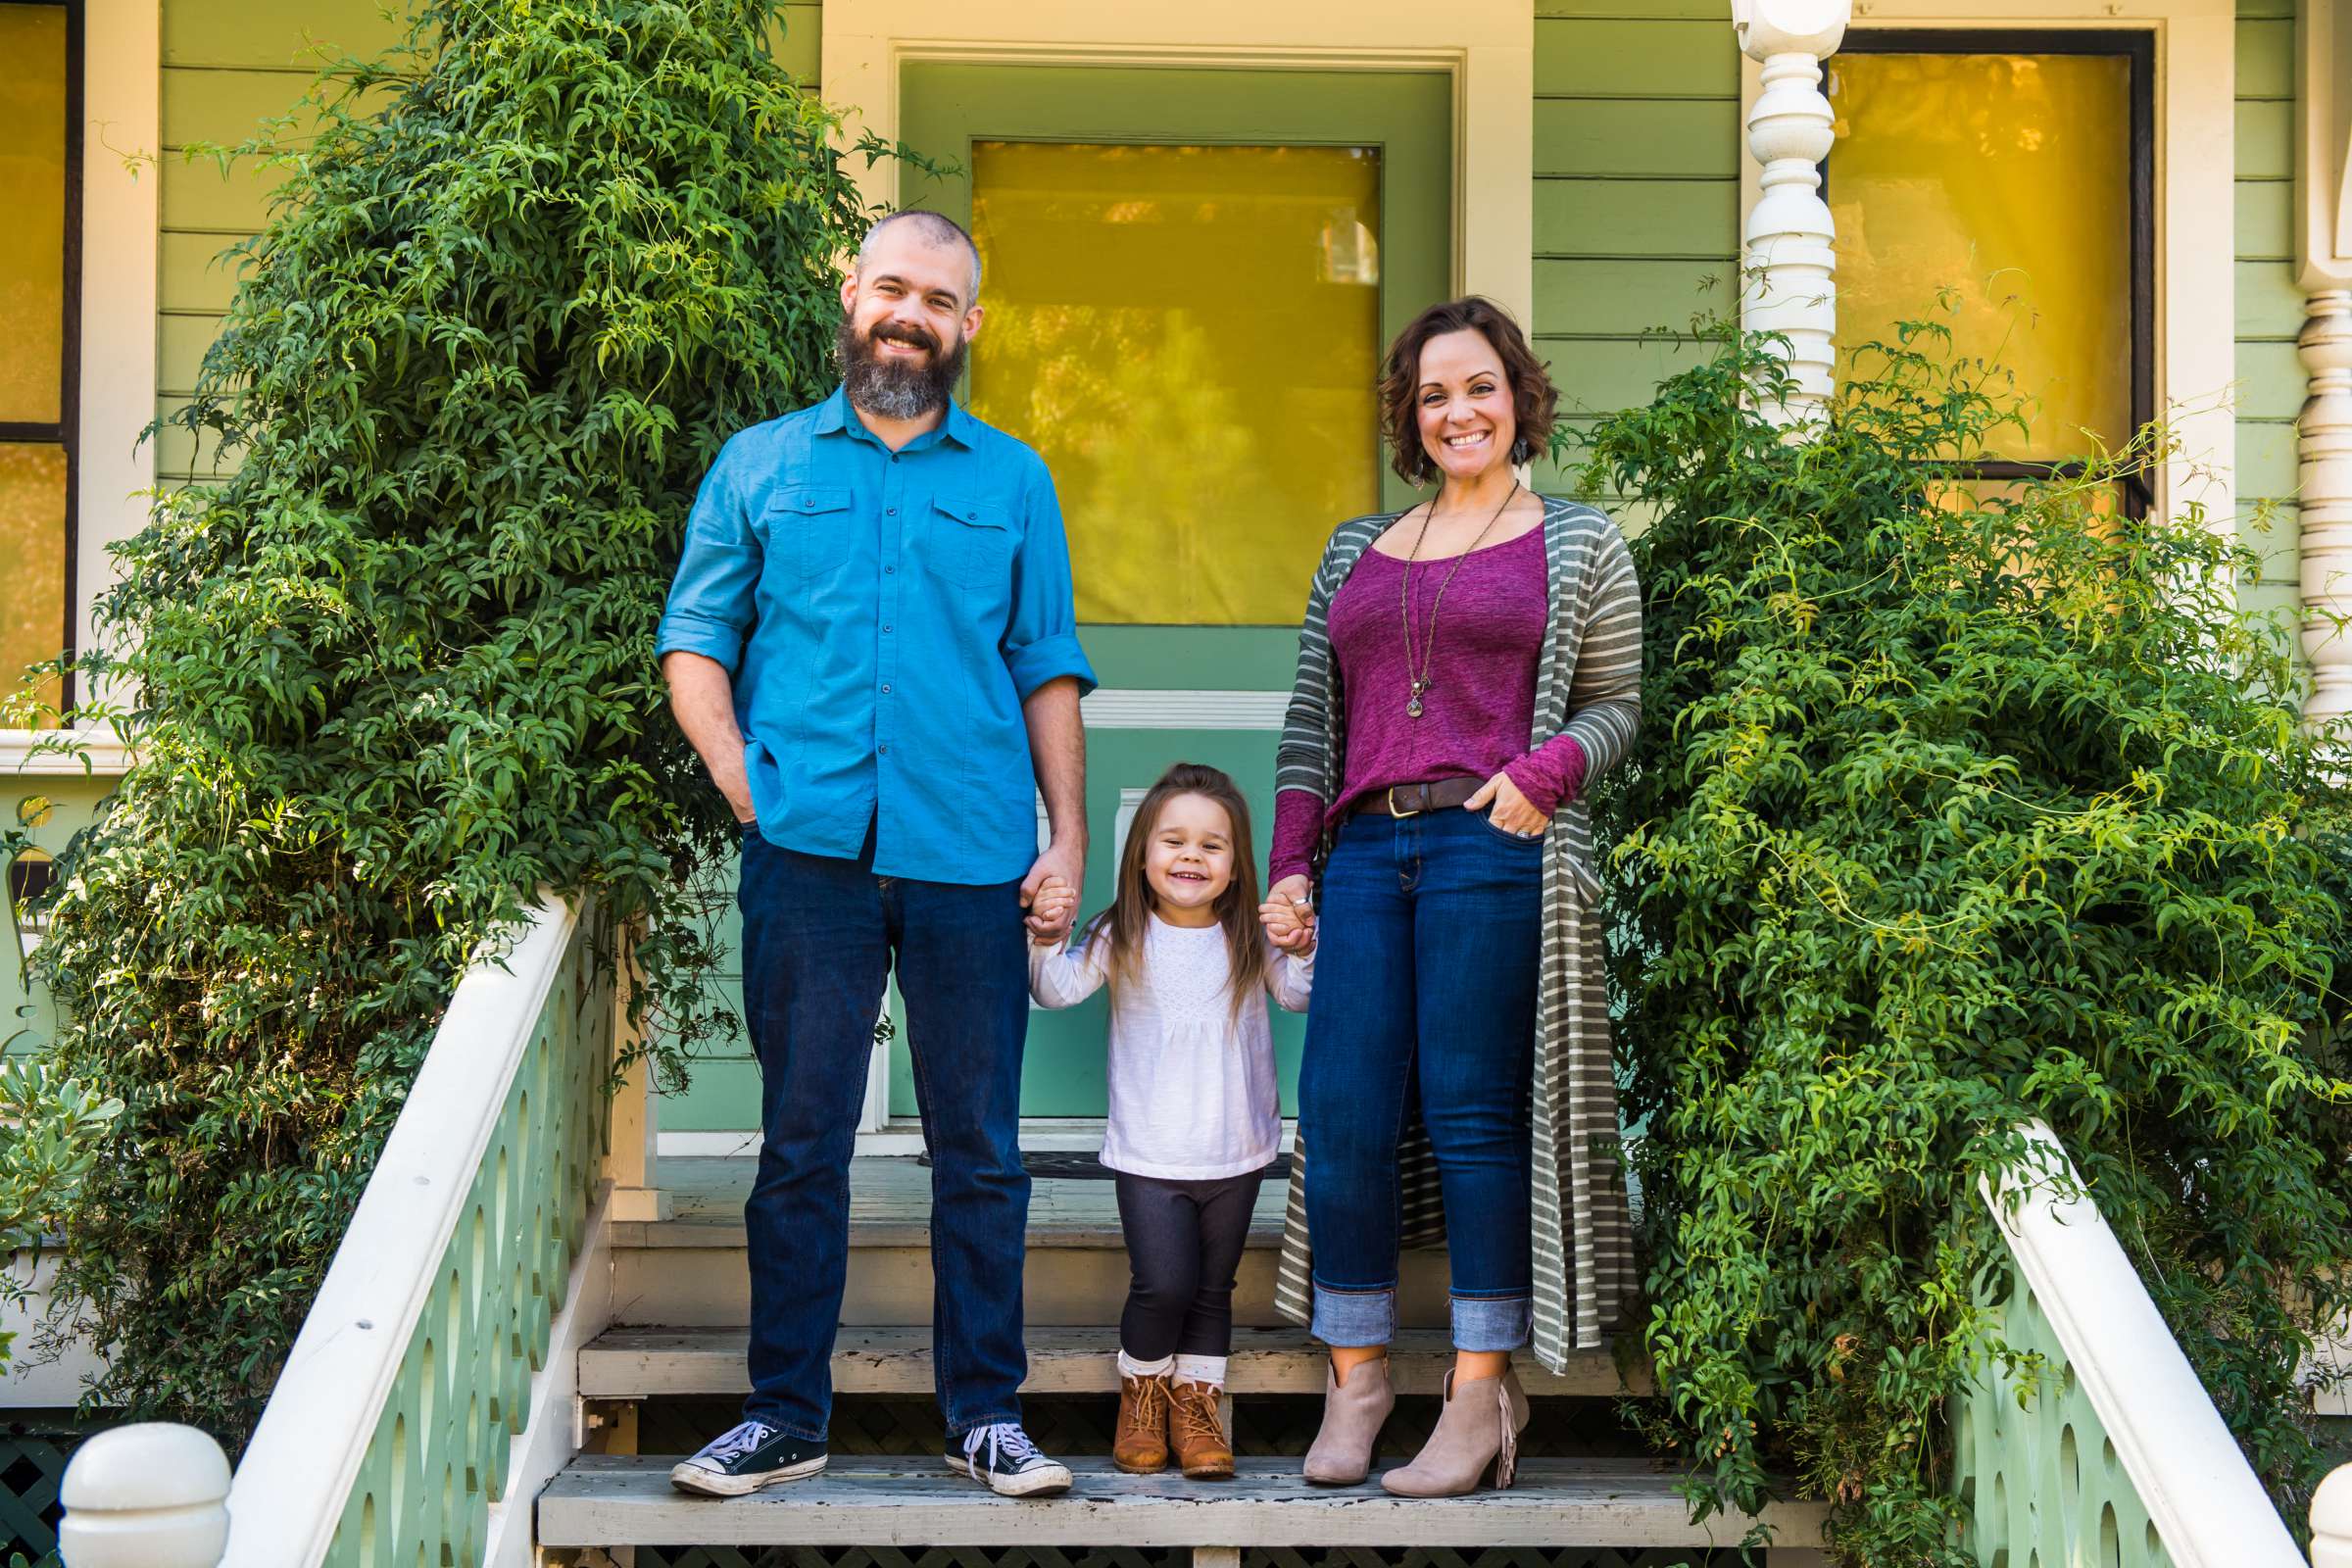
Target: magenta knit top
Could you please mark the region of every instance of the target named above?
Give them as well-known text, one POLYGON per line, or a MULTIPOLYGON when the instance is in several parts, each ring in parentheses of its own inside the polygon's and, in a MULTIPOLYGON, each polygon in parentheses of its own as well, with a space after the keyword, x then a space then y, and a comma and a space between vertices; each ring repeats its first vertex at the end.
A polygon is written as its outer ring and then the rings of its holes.
MULTIPOLYGON (((1320 831, 1339 822, 1364 795, 1396 785, 1506 773, 1534 807, 1547 814, 1576 796, 1588 765, 1581 746, 1565 733, 1529 752, 1539 661, 1550 616, 1544 530, 1539 525, 1521 537, 1468 554, 1443 596, 1422 716, 1412 718, 1400 601, 1407 563, 1368 549, 1331 601, 1328 628, 1342 687, 1347 741, 1342 795, 1328 804, 1309 791, 1287 789, 1278 794, 1270 858, 1271 880, 1308 873, 1320 831)), ((1410 568, 1416 659, 1430 656, 1423 641, 1433 602, 1454 559, 1416 563, 1410 568)))

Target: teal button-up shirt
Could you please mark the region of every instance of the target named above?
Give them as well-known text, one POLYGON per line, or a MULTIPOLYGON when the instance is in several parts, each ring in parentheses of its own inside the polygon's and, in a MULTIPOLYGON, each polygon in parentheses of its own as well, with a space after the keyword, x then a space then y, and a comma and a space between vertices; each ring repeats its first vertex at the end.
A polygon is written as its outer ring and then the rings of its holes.
POLYGON ((742 431, 726 444, 699 491, 658 638, 658 655, 681 650, 710 658, 729 669, 759 829, 774 845, 812 855, 855 859, 872 824, 877 875, 983 885, 1024 876, 1037 855, 1034 775, 1021 703, 1048 680, 1072 675, 1089 691, 1095 678, 1077 638, 1067 545, 1049 469, 1032 449, 952 405, 941 424, 894 454, 864 426, 841 390, 819 405, 742 431))

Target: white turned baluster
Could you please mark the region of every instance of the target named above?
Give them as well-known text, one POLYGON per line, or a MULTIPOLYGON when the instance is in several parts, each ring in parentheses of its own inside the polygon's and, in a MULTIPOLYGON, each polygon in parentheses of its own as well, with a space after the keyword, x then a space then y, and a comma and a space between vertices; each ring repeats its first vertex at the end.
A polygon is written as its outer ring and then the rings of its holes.
POLYGON ((2323 1481, 2315 1494, 2309 1517, 2313 1528, 2312 1568, 2352 1568, 2352 1464, 2337 1469, 2323 1481))
POLYGON ((1833 111, 1821 88, 1821 61, 1836 52, 1851 15, 1850 0, 1734 0, 1735 26, 1740 48, 1761 65, 1762 90, 1747 118, 1747 145, 1761 165, 1761 195, 1744 225, 1742 319, 1747 330, 1785 334, 1796 388, 1788 399, 1764 410, 1777 423, 1797 427, 1821 421, 1832 387, 1835 316, 1835 227, 1822 194, 1819 168, 1834 146, 1833 111))
POLYGON ((2302 636, 2315 683, 2305 710, 2315 723, 2352 713, 2352 291, 2327 290, 2311 294, 2297 351, 2311 380, 2299 422, 2299 486, 2302 599, 2307 611, 2302 636))

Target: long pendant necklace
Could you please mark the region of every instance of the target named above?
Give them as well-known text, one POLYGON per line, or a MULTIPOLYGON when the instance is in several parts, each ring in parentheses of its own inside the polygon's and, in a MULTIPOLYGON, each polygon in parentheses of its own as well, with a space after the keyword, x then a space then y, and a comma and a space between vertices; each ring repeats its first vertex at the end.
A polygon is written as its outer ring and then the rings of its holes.
POLYGON ((1407 715, 1418 720, 1424 713, 1423 698, 1430 687, 1438 631, 1438 619, 1444 594, 1469 554, 1477 551, 1521 489, 1515 478, 1510 492, 1470 546, 1454 558, 1453 564, 1438 586, 1430 612, 1417 670, 1411 591, 1412 567, 1417 563, 1419 549, 1434 518, 1435 503, 1433 498, 1406 561, 1401 593, 1401 614, 1410 691, 1406 708, 1407 715))

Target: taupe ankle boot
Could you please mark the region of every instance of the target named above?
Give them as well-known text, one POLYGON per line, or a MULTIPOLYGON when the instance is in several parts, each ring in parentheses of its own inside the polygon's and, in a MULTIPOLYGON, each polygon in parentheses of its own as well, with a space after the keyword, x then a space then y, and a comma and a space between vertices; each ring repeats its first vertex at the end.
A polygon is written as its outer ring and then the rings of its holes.
POLYGON ((1384 1473, 1381 1483, 1388 1492, 1401 1496, 1426 1497, 1456 1495, 1473 1492, 1492 1464, 1496 1489, 1509 1488, 1515 1473, 1517 1436, 1529 1419, 1529 1404, 1513 1371, 1507 1369, 1499 1376, 1456 1383, 1453 1371, 1446 1374, 1446 1398, 1438 1425, 1422 1450, 1409 1465, 1384 1473))
POLYGON ((1316 1485, 1341 1486, 1359 1484, 1366 1478, 1379 1432, 1396 1403, 1386 1355, 1351 1367, 1344 1387, 1327 1364, 1326 1406, 1321 1428, 1304 1460, 1304 1480, 1316 1485))

